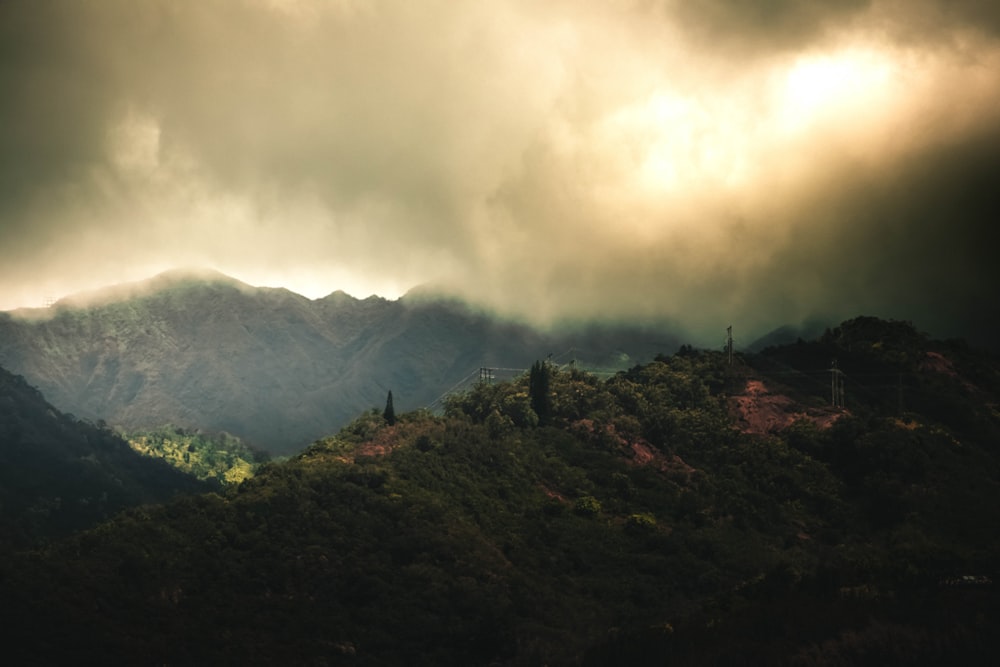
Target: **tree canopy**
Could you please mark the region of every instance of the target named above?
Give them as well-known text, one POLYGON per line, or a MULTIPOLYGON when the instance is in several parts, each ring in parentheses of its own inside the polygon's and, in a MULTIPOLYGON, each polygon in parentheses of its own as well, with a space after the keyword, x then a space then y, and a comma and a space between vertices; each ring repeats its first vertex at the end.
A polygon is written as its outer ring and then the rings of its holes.
POLYGON ((689 349, 604 379, 538 362, 523 376, 449 397, 443 416, 421 411, 398 415, 393 426, 375 409, 288 461, 266 464, 253 479, 212 493, 127 512, 99 527, 0 564, 5 627, 21 640, 12 648, 16 662, 91 662, 113 653, 124 662, 415 665, 729 665, 989 664, 1000 645, 1000 611, 992 583, 1000 573, 1000 420, 996 416, 1000 371, 997 361, 958 345, 920 342, 875 346, 834 338, 769 350, 730 366, 722 353, 689 349), (841 358, 855 395, 849 411, 828 406, 826 365, 832 350, 841 358), (878 392, 880 376, 861 372, 866 367, 905 369, 906 411, 878 392), (737 414, 779 405, 790 419, 769 430, 742 427, 737 414))

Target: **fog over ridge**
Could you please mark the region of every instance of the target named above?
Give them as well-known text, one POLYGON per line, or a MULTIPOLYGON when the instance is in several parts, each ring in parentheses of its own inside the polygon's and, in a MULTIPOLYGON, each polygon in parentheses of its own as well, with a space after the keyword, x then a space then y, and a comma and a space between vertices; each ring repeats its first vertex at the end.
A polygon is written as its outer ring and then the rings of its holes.
POLYGON ((730 322, 749 335, 816 316, 835 321, 863 313, 909 319, 939 335, 970 335, 1000 320, 995 299, 996 175, 1000 161, 1000 10, 979 2, 760 0, 755 2, 465 3, 223 1, 187 5, 106 0, 87 4, 4 3, 0 8, 0 82, 8 92, 0 103, 0 309, 11 309, 116 282, 140 280, 177 266, 209 266, 251 285, 282 286, 313 299, 341 289, 352 295, 398 298, 417 285, 431 284, 480 307, 539 324, 591 318, 680 322, 701 342, 712 343, 730 322))

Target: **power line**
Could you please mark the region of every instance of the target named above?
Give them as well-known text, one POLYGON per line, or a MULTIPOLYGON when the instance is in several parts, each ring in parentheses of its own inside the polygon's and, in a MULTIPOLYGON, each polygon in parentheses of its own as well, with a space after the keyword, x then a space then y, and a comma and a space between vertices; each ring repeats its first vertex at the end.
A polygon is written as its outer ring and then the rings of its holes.
MULTIPOLYGON (((830 367, 825 369, 799 370, 774 358, 756 357, 755 362, 771 366, 772 370, 761 370, 768 377, 793 376, 807 381, 817 389, 823 386, 819 376, 830 373, 829 389, 831 405, 836 408, 846 409, 846 380, 848 376, 839 366, 836 358, 831 360, 830 367)), ((902 371, 892 372, 884 371, 870 373, 860 372, 851 374, 851 379, 876 378, 893 379, 885 384, 872 384, 863 381, 854 385, 855 390, 866 396, 873 396, 872 391, 880 389, 896 389, 898 409, 902 415, 903 407, 903 399, 904 377, 918 377, 920 373, 912 371, 902 371)), ((481 383, 490 384, 500 379, 498 373, 519 374, 528 372, 525 368, 482 366, 472 371, 429 404, 426 409, 433 410, 441 406, 448 396, 477 380, 481 383)), ((596 376, 615 374, 615 372, 584 368, 579 369, 596 376)), ((547 359, 560 358, 578 351, 575 347, 570 349, 557 356, 549 355, 547 359)), ((729 352, 731 331, 731 325, 727 330, 727 352, 729 352)), ((574 366, 575 358, 559 368, 574 366)))
MULTIPOLYGON (((433 401, 427 405, 425 409, 432 411, 440 407, 448 396, 455 393, 461 389, 472 384, 474 379, 483 384, 490 384, 499 379, 498 374, 503 373, 512 375, 527 373, 529 369, 525 368, 481 366, 468 374, 433 401)), ((559 355, 548 355, 547 361, 560 358, 577 351, 575 347, 569 349, 559 355)), ((613 375, 614 373, 597 370, 592 371, 586 368, 580 370, 597 375, 613 375)), ((571 359, 571 361, 557 368, 564 368, 575 364, 575 359, 571 359)))
POLYGON ((467 383, 481 371, 481 368, 473 371, 455 384, 427 406, 427 410, 432 410, 436 406, 440 406, 445 398, 457 390, 461 386, 467 383))

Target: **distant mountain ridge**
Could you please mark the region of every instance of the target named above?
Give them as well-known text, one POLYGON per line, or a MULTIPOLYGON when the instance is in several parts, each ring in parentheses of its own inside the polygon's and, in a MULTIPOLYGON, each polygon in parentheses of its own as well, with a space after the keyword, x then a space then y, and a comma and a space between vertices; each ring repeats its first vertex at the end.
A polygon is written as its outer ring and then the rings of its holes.
POLYGON ((581 332, 551 334, 475 312, 456 301, 435 298, 422 292, 393 302, 375 296, 360 300, 338 291, 315 301, 284 289, 253 287, 217 272, 170 271, 147 280, 61 300, 52 308, 0 314, 0 364, 25 377, 62 410, 132 429, 170 424, 231 433, 274 454, 289 454, 336 430, 366 409, 383 405, 388 390, 393 390, 398 410, 424 407, 480 366, 528 367, 533 360, 574 348, 581 362, 591 364, 636 363, 676 348, 678 340, 669 334, 632 328, 597 327, 581 332))
POLYGON ((827 329, 832 327, 833 323, 814 318, 797 325, 787 324, 779 327, 755 339, 747 345, 737 346, 742 350, 753 353, 762 352, 765 348, 790 344, 800 340, 808 341, 816 339, 827 329))

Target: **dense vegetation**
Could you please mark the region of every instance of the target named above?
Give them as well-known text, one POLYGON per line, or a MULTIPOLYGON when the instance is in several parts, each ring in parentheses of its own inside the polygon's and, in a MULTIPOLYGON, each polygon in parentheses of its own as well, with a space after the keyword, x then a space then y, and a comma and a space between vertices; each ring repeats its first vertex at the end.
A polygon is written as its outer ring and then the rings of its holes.
POLYGON ((22 663, 472 665, 993 664, 1000 622, 994 586, 1000 555, 1000 423, 998 362, 957 343, 930 342, 907 324, 859 318, 811 342, 770 349, 729 366, 724 354, 688 349, 601 381, 583 372, 540 364, 516 381, 481 385, 448 401, 444 414, 399 413, 391 426, 377 407, 289 461, 267 464, 252 480, 212 493, 127 512, 102 526, 5 563, 0 573, 6 627, 21 637, 13 656, 22 663), (762 433, 735 429, 734 400, 750 381, 765 381, 803 414, 789 425, 762 433), (835 355, 848 380, 848 407, 826 421, 809 418, 810 410, 829 402, 829 362, 835 355))
POLYGON ((45 539, 67 534, 92 526, 129 506, 167 500, 177 493, 189 493, 209 490, 207 486, 165 464, 139 455, 103 423, 93 424, 59 412, 21 377, 0 368, 0 552, 15 547, 26 547, 45 539))
POLYGON ((239 483, 252 476, 260 465, 270 459, 267 454, 249 447, 238 438, 227 433, 210 434, 178 427, 163 427, 165 428, 130 433, 123 436, 134 450, 147 456, 160 459, 200 480, 220 484, 239 483))

